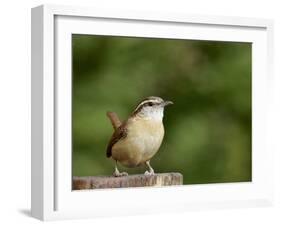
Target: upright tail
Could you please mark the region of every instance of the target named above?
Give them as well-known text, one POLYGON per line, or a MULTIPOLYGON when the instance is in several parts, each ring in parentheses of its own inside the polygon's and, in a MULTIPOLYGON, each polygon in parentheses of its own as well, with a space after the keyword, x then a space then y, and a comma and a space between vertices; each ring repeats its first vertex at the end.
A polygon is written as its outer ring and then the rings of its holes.
POLYGON ((114 129, 115 130, 120 127, 122 123, 119 118, 117 114, 114 112, 107 112, 107 115, 110 120, 112 125, 114 129))

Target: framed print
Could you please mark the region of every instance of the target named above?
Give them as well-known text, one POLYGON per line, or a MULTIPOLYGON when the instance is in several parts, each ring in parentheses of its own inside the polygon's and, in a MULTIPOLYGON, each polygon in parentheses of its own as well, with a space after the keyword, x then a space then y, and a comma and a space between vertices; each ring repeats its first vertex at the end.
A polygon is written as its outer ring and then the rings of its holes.
POLYGON ((166 212, 193 209, 262 206, 271 204, 273 200, 272 167, 272 154, 266 139, 269 133, 266 122, 270 109, 269 103, 272 78, 272 21, 263 19, 186 15, 178 14, 104 10, 75 7, 44 5, 32 9, 32 216, 44 220, 166 212), (108 206, 108 202, 117 204, 108 206))

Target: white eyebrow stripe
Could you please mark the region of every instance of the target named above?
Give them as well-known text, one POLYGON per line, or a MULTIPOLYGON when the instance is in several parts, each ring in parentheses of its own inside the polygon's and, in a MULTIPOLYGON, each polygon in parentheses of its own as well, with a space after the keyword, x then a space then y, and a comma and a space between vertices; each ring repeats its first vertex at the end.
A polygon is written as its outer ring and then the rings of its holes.
POLYGON ((135 109, 134 112, 135 112, 143 105, 150 102, 160 103, 160 101, 155 99, 148 99, 150 100, 145 100, 140 103, 135 109))

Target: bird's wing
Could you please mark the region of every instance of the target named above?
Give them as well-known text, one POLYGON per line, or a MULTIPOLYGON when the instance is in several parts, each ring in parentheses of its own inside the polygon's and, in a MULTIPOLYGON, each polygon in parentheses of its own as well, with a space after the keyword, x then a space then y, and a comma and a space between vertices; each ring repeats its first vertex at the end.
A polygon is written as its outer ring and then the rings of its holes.
POLYGON ((119 140, 124 139, 127 135, 127 130, 125 124, 127 123, 124 123, 116 129, 113 134, 111 138, 107 147, 106 155, 108 158, 111 157, 112 153, 112 149, 113 145, 119 141, 119 140))

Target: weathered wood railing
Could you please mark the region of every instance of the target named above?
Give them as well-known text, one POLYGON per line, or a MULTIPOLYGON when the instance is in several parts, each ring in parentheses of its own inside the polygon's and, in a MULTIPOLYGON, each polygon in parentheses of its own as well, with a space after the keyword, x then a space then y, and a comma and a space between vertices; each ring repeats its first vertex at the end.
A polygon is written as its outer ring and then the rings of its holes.
POLYGON ((73 190, 91 189, 112 188, 120 188, 135 187, 158 186, 182 185, 183 181, 183 176, 179 173, 161 173, 153 175, 146 175, 142 174, 132 175, 122 177, 104 176, 99 176, 77 177, 73 177, 72 186, 73 190))

